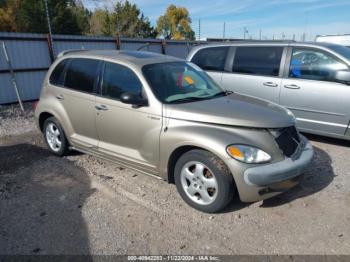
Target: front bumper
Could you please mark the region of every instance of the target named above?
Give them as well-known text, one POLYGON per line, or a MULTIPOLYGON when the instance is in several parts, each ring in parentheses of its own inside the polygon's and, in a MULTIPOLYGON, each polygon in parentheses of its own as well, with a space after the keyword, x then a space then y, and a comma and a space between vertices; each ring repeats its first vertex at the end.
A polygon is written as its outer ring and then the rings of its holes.
POLYGON ((244 180, 248 185, 252 185, 262 187, 266 186, 291 179, 298 176, 302 174, 305 169, 311 161, 313 156, 313 149, 310 143, 307 141, 301 153, 299 158, 293 161, 292 158, 286 158, 285 160, 275 163, 271 164, 247 169, 244 173, 244 180))
POLYGON ((306 168, 312 160, 314 152, 311 144, 307 140, 307 139, 301 136, 303 142, 300 146, 298 155, 295 159, 291 158, 285 158, 284 160, 274 163, 256 166, 245 169, 240 179, 236 179, 236 184, 242 202, 254 202, 269 198, 281 193, 298 184, 306 168))

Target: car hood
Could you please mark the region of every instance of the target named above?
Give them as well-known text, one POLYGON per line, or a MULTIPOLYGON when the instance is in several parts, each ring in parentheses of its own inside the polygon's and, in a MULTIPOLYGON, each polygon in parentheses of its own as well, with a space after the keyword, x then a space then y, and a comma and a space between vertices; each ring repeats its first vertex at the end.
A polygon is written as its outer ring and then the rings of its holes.
POLYGON ((278 105, 277 104, 247 96, 234 93, 230 95, 211 99, 191 102, 187 103, 171 104, 167 104, 165 108, 164 116, 169 118, 223 125, 248 127, 261 128, 280 128, 295 125, 295 118, 288 110, 278 105))

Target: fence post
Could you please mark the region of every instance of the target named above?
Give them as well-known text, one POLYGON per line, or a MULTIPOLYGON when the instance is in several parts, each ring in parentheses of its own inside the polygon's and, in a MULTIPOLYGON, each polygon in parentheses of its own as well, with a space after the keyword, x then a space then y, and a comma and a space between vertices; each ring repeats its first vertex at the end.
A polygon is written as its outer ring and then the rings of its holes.
POLYGON ((161 50, 162 54, 166 54, 166 43, 164 38, 161 42, 161 50))
POLYGON ((48 49, 51 61, 51 64, 54 60, 54 55, 52 45, 51 36, 50 38, 49 34, 46 35, 47 39, 48 49))
POLYGON ((118 50, 122 49, 121 48, 120 36, 118 34, 116 37, 116 49, 118 50))

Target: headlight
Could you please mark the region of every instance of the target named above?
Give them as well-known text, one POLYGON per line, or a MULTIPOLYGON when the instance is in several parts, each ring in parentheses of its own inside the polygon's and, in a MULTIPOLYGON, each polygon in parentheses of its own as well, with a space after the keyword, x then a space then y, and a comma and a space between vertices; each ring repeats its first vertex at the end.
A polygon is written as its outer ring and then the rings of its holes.
POLYGON ((267 153, 262 150, 259 149, 251 146, 241 145, 231 145, 227 147, 227 153, 233 158, 242 162, 249 163, 259 163, 268 162, 271 158, 271 156, 267 153))

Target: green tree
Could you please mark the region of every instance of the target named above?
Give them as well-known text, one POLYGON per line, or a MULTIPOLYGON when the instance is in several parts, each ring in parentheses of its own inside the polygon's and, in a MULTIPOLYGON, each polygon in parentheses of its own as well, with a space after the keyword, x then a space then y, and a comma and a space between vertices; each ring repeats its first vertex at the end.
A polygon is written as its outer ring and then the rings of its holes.
MULTIPOLYGON (((110 15, 109 14, 107 10, 100 9, 96 9, 92 14, 89 22, 89 26, 90 28, 89 33, 93 35, 109 35, 108 31, 106 34, 105 30, 106 16, 110 15)), ((108 21, 106 22, 109 24, 112 22, 108 21)))
MULTIPOLYGON (((46 33, 48 32, 44 0, 8 0, 4 2, 0 2, 3 5, 0 8, 0 30, 4 31, 38 33, 46 33)), ((81 34, 88 30, 88 11, 85 9, 80 1, 76 5, 76 1, 72 0, 48 0, 48 7, 51 20, 52 32, 58 34, 81 34)))
POLYGON ((191 27, 191 20, 188 10, 184 7, 177 7, 174 5, 170 5, 166 10, 165 14, 159 17, 157 21, 157 28, 158 34, 166 39, 182 40, 186 39, 187 40, 195 40, 195 34, 191 27))
POLYGON ((27 0, 25 1, 21 1, 20 7, 18 11, 17 28, 18 32, 39 33, 47 33, 47 23, 45 13, 45 7, 43 1, 31 0, 27 0))
POLYGON ((8 32, 12 32, 17 31, 17 22, 18 16, 17 11, 19 10, 20 0, 8 0, 6 3, 5 0, 1 0, 0 3, 0 31, 8 32))
POLYGON ((92 12, 88 10, 88 9, 84 7, 82 0, 75 0, 74 4, 72 7, 73 14, 76 18, 78 26, 81 31, 82 34, 89 34, 90 32, 90 21, 92 16, 92 12))
POLYGON ((112 14, 107 11, 104 17, 105 17, 102 26, 102 31, 103 35, 108 36, 112 36, 114 31, 113 28, 113 19, 112 14))
POLYGON ((61 0, 57 0, 53 1, 51 0, 50 3, 49 7, 51 11, 50 14, 52 18, 51 17, 52 32, 58 34, 73 34, 71 35, 82 34, 83 30, 79 27, 78 20, 75 14, 74 15, 73 6, 74 6, 72 1, 61 0))
POLYGON ((151 25, 149 20, 142 14, 140 10, 135 4, 132 4, 127 0, 123 1, 118 1, 114 7, 114 11, 111 15, 106 17, 105 22, 105 29, 111 29, 112 33, 124 37, 135 37, 140 38, 155 37, 156 33, 154 29, 151 25), (111 26, 109 26, 111 22, 111 26))

